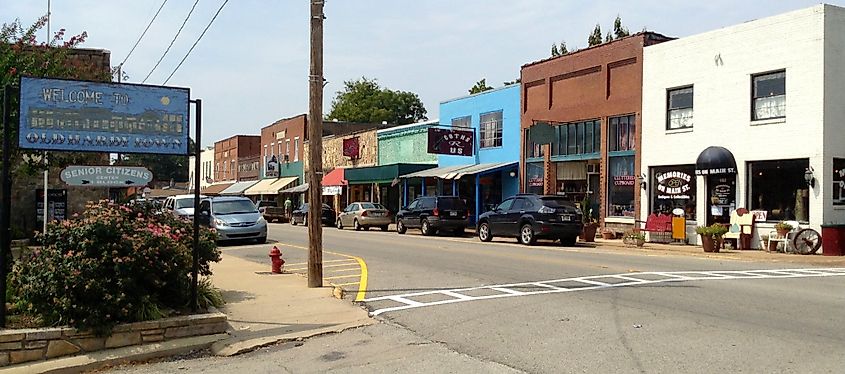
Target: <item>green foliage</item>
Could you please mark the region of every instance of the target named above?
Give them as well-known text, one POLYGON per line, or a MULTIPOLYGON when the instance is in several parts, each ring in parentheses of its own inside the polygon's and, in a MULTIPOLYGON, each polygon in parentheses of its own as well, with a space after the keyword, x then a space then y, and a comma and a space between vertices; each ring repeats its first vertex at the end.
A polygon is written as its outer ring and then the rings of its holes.
POLYGON ((486 91, 492 90, 494 88, 489 86, 486 83, 486 78, 482 78, 480 81, 476 82, 474 86, 469 90, 469 94, 473 94, 480 93, 486 91))
POLYGON ((426 114, 427 112, 417 94, 405 91, 396 91, 381 87, 375 79, 362 78, 358 80, 344 82, 344 90, 336 92, 336 96, 332 102, 332 108, 325 118, 351 122, 370 123, 380 123, 384 121, 393 124, 408 124, 427 119, 426 114))
POLYGON ((601 27, 597 23, 592 33, 589 35, 588 40, 588 46, 595 46, 603 43, 601 27))
POLYGON ((511 81, 509 81, 503 82, 504 87, 505 86, 519 83, 521 82, 521 78, 518 78, 511 81))
MULTIPOLYGON (((600 24, 596 24, 595 28, 588 37, 588 45, 591 46, 599 45, 605 43, 631 35, 627 28, 622 25, 621 17, 617 16, 613 24, 613 31, 608 31, 603 38, 600 24)), ((564 55, 570 52, 567 48, 565 42, 561 42, 559 46, 553 43, 551 50, 551 56, 554 57, 564 55)))
MULTIPOLYGON (((106 333, 116 324, 160 317, 159 307, 182 309, 190 302, 189 280, 192 263, 192 225, 187 221, 179 220, 170 215, 158 213, 151 205, 122 206, 103 201, 89 205, 83 215, 64 221, 51 224, 45 237, 37 238, 47 242, 43 249, 33 251, 13 268, 11 284, 22 307, 22 313, 41 317, 49 325, 68 325, 81 329, 91 329, 100 334, 106 333)), ((210 263, 220 261, 220 253, 215 244, 216 233, 201 227, 198 255, 200 275, 211 275, 210 263)))
POLYGON ((776 230, 789 231, 793 230, 794 227, 788 223, 784 221, 777 222, 774 226, 776 230))
POLYGON ((630 36, 630 33, 627 28, 622 25, 621 17, 618 14, 616 18, 614 21, 613 28, 613 32, 615 36, 615 39, 619 39, 625 37, 630 36))
MULTIPOLYGON (((115 163, 118 165, 129 166, 139 166, 148 168, 152 173, 155 180, 162 181, 188 182, 188 168, 189 156, 173 155, 145 154, 126 154, 121 156, 121 160, 115 163)), ((189 151, 192 155, 196 146, 193 139, 189 139, 189 151)))
POLYGON ((702 236, 707 236, 711 237, 716 238, 722 237, 724 234, 728 232, 728 228, 723 225, 715 223, 710 226, 696 226, 696 233, 702 236))
POLYGON ((597 222, 597 218, 593 216, 592 202, 591 198, 587 195, 580 203, 580 208, 582 216, 582 221, 584 225, 593 224, 597 222))
POLYGON ((198 306, 204 309, 208 309, 209 306, 213 306, 216 308, 222 307, 225 303, 225 301, 220 290, 214 286, 209 278, 203 278, 198 281, 198 287, 197 291, 198 297, 198 306))
POLYGON ((605 43, 613 41, 614 39, 610 31, 608 31, 605 37, 604 41, 605 43))
POLYGON ((640 240, 644 241, 646 239, 644 234, 643 233, 639 231, 634 231, 632 230, 625 233, 624 238, 630 240, 640 240))

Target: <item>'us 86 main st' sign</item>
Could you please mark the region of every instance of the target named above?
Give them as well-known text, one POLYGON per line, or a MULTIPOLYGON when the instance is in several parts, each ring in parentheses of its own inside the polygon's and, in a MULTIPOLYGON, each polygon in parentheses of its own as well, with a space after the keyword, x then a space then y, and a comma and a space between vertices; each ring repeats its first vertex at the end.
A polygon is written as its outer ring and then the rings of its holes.
POLYGON ((126 84, 100 83, 82 81, 21 77, 21 86, 19 147, 30 149, 121 153, 188 154, 190 90, 183 88, 126 84))

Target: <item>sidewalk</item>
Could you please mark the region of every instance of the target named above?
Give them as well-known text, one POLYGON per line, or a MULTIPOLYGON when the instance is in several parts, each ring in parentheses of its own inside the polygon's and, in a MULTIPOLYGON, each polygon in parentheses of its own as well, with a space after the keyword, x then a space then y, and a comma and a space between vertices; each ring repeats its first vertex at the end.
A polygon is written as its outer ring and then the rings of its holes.
POLYGON ((214 264, 212 280, 216 288, 220 288, 227 303, 220 311, 227 314, 230 327, 230 337, 212 345, 212 352, 221 356, 229 356, 253 350, 260 347, 282 341, 295 340, 375 323, 365 310, 349 302, 332 298, 332 288, 327 286, 320 288, 307 288, 307 279, 297 274, 269 274, 269 262, 264 266, 222 253, 222 262, 214 264))

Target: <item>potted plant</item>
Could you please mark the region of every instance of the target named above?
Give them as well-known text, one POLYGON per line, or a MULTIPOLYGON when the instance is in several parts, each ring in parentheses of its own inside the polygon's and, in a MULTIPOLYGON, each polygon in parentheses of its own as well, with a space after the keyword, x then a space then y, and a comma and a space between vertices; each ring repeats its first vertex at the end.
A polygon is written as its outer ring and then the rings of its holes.
POLYGON ((580 202, 580 207, 582 218, 583 226, 583 230, 581 234, 581 239, 586 242, 594 242, 596 233, 598 227, 598 223, 592 214, 591 201, 589 196, 580 202))
POLYGON ((702 246, 705 252, 715 252, 715 244, 713 234, 711 228, 706 226, 696 226, 696 232, 700 237, 702 246))
POLYGON ((792 230, 794 229, 794 227, 788 223, 784 221, 779 222, 775 224, 775 229, 777 232, 778 236, 783 238, 787 237, 788 233, 792 230))
POLYGON ((715 223, 709 227, 714 238, 715 249, 714 252, 719 252, 723 245, 723 235, 729 231, 725 225, 715 223))
POLYGON ((642 247, 645 242, 645 236, 642 232, 638 231, 633 231, 633 230, 626 233, 624 238, 627 244, 632 244, 638 247, 642 247))
POLYGON ((609 228, 604 228, 601 233, 603 239, 609 240, 612 239, 616 239, 616 232, 609 228))

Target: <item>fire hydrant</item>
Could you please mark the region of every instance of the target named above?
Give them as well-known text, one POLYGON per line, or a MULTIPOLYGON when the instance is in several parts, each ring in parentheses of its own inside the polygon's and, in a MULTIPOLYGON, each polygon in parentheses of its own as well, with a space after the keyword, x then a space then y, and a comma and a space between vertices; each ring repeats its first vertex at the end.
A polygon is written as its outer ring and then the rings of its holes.
POLYGON ((272 273, 279 274, 283 272, 283 267, 285 262, 282 258, 282 254, 280 250, 275 246, 269 251, 269 256, 271 260, 272 265, 271 270, 272 273))

